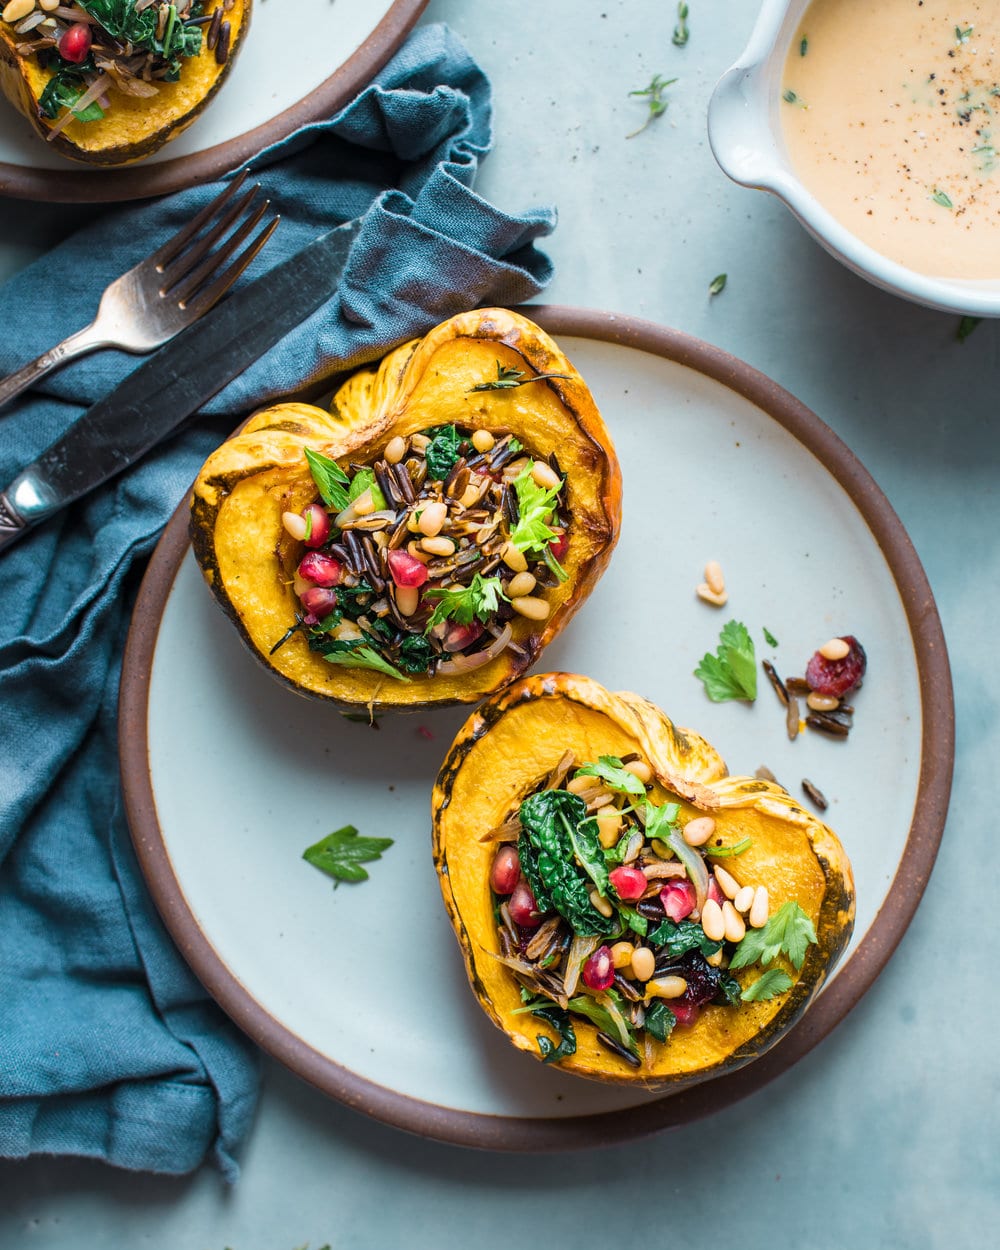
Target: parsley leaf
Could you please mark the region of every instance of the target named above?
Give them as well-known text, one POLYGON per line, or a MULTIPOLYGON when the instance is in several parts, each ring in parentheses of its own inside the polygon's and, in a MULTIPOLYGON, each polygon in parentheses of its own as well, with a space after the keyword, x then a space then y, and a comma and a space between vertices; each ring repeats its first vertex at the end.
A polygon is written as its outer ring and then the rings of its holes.
POLYGON ((312 477, 321 496, 328 507, 334 508, 339 512, 347 508, 350 501, 348 491, 349 479, 342 469, 330 458, 309 448, 305 448, 305 455, 312 477))
POLYGON ((645 796, 645 786, 633 773, 625 769, 620 758, 609 756, 601 756, 597 763, 588 763, 575 770, 575 776, 593 776, 603 781, 609 789, 638 796, 645 796))
POLYGON ((730 620, 722 629, 716 655, 707 653, 694 673, 704 684, 708 697, 715 702, 738 699, 753 702, 757 691, 757 679, 754 644, 745 626, 740 621, 730 620))
POLYGON ((781 969, 773 968, 766 971, 755 981, 742 990, 740 997, 744 1001, 766 1001, 789 989, 794 983, 791 977, 781 969))
POLYGON ((765 966, 770 965, 779 954, 784 954, 797 970, 801 968, 809 945, 818 941, 812 922, 798 903, 791 899, 772 915, 762 929, 751 929, 736 947, 730 962, 730 968, 741 968, 758 962, 765 966))
POLYGON ((576 1053, 577 1045, 574 1027, 567 1012, 553 1003, 531 1007, 531 1014, 543 1019, 555 1029, 561 1039, 559 1045, 555 1046, 548 1037, 542 1034, 536 1036, 543 1063, 549 1064, 571 1056, 576 1053))
POLYGON ((775 648, 779 646, 779 642, 770 631, 766 627, 762 627, 763 635, 766 642, 770 647, 775 648))
POLYGON ((334 640, 328 645, 324 645, 322 653, 325 661, 345 667, 364 668, 377 671, 403 683, 411 680, 386 660, 371 646, 354 638, 352 640, 334 640))
POLYGON ((558 496, 562 488, 562 482, 550 488, 541 487, 534 481, 530 464, 525 467, 514 481, 518 507, 518 520, 510 533, 510 543, 522 552, 546 551, 550 542, 557 536, 549 526, 556 508, 558 496))
POLYGON ((470 624, 474 617, 485 623, 498 609, 500 599, 508 599, 502 589, 502 583, 498 577, 484 578, 477 572, 469 586, 460 586, 456 588, 436 588, 425 592, 425 598, 437 598, 438 602, 427 622, 425 632, 448 619, 454 620, 460 624, 470 624))
POLYGON ((665 1004, 663 1000, 657 999, 646 1010, 644 1025, 646 1031, 660 1042, 665 1042, 676 1024, 676 1016, 665 1004))
POLYGON ((305 850, 302 855, 304 859, 337 881, 359 882, 368 879, 369 874, 361 864, 379 859, 383 851, 393 844, 393 838, 360 837, 356 827, 348 825, 333 832, 305 850))
POLYGON ((378 484, 373 470, 369 468, 362 468, 356 472, 351 480, 347 499, 352 502, 367 490, 371 490, 372 498, 375 511, 383 511, 388 507, 387 502, 378 484))

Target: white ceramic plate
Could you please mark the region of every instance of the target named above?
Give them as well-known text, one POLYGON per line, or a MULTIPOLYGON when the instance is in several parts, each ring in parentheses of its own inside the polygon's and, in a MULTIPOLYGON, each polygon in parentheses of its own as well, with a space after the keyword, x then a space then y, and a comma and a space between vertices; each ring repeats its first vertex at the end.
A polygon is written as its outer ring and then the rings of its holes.
POLYGON ((638 690, 718 746, 733 773, 767 765, 795 795, 808 776, 830 799, 826 819, 841 835, 857 874, 858 916, 854 940, 835 978, 789 1036, 763 1058, 730 1076, 670 1097, 586 1082, 543 1067, 517 1051, 486 1021, 469 989, 430 861, 428 799, 437 767, 468 712, 460 709, 383 718, 377 732, 289 693, 256 665, 206 590, 187 546, 183 506, 160 544, 143 588, 125 663, 122 708, 123 773, 130 823, 147 879, 169 927, 199 975, 230 1014, 269 1051, 329 1093, 393 1124, 448 1140, 505 1148, 546 1148, 608 1141, 693 1119, 765 1083, 825 1036, 867 989, 895 947, 920 898, 943 828, 953 757, 953 710, 946 652, 926 578, 896 516, 858 461, 815 416, 747 366, 684 335, 627 318, 565 309, 526 309, 555 336, 592 388, 618 450, 625 482, 624 532, 607 574, 539 667, 584 672, 612 689, 638 690), (808 732, 789 742, 782 707, 762 674, 756 705, 710 703, 692 671, 730 616, 747 623, 759 650, 783 675, 801 675, 811 652, 831 635, 854 633, 868 649, 869 666, 849 741, 808 732), (338 888, 300 858, 305 847, 346 823, 396 841, 365 884, 338 888), (722 562, 731 600, 720 612, 693 593, 709 557, 722 562), (775 649, 764 643, 764 626, 780 641, 775 649))
POLYGON ((0 128, 0 192, 9 195, 64 201, 100 201, 147 197, 179 189, 238 167, 246 158, 312 120, 331 115, 352 97, 389 58, 425 9, 427 0, 256 0, 245 44, 218 96, 183 134, 137 166, 109 170, 86 167, 61 156, 38 138, 2 96, 3 124, 0 128), (309 31, 309 38, 287 38, 290 22, 297 32, 309 31))

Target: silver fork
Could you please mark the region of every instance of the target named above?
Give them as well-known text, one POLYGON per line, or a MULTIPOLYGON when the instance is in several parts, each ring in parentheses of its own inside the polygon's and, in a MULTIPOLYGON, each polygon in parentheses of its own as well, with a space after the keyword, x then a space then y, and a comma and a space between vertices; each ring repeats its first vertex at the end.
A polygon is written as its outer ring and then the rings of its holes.
POLYGON ((278 224, 279 216, 274 215, 246 242, 270 205, 269 199, 252 207, 260 185, 255 184, 236 200, 248 173, 244 170, 229 186, 162 247, 111 283, 104 291, 94 321, 0 382, 0 407, 55 368, 76 357, 99 348, 113 346, 132 353, 146 353, 162 345, 209 310, 221 298, 260 251, 278 224), (230 229, 232 233, 220 243, 230 229))

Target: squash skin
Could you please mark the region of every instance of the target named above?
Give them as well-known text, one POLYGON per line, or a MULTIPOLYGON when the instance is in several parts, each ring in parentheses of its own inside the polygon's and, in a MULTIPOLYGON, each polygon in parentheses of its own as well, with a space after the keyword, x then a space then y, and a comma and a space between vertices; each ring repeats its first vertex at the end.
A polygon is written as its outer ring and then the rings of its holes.
MULTIPOLYGON (((522 1005, 514 975, 493 956, 498 950, 488 875, 497 844, 479 841, 483 834, 502 823, 519 801, 534 790, 569 748, 579 763, 605 756, 640 752, 654 768, 653 802, 676 796, 688 818, 710 812, 728 844, 750 834, 752 847, 725 865, 743 881, 768 885, 772 912, 791 898, 799 902, 815 924, 818 943, 809 947, 801 970, 778 960, 795 984, 771 1001, 741 1003, 737 1008, 707 1005, 691 1027, 677 1027, 665 1044, 654 1043, 653 1062, 637 1071, 596 1042, 596 1027, 574 1015, 577 1052, 552 1066, 590 1079, 674 1092, 744 1066, 771 1048, 802 1014, 849 942, 856 910, 852 867, 836 835, 775 784, 748 777, 730 777, 717 751, 693 731, 678 729, 657 707, 633 693, 611 693, 589 678, 563 672, 526 677, 478 708, 458 734, 442 766, 432 795, 433 851, 444 903, 460 946, 471 987, 487 1015, 516 1047, 540 1059, 538 1035, 557 1041, 548 1025, 529 1014, 515 1014, 522 1005)), ((757 978, 761 969, 753 967, 734 973, 744 986, 757 978)))
POLYGON ((282 404, 259 413, 206 461, 193 486, 190 530, 193 549, 212 591, 256 658, 277 678, 299 694, 326 700, 341 710, 379 712, 469 703, 495 692, 524 672, 578 610, 605 570, 620 532, 622 493, 621 471, 608 433, 588 388, 555 343, 527 318, 505 309, 485 309, 459 314, 348 378, 337 392, 330 412, 306 404, 282 404), (514 618, 514 639, 525 651, 521 658, 508 651, 482 667, 460 675, 412 678, 404 684, 375 672, 329 665, 296 634, 272 656, 269 649, 295 622, 296 600, 289 583, 302 548, 283 533, 281 513, 300 509, 316 497, 316 489, 304 459, 304 447, 314 448, 341 462, 373 459, 393 436, 451 423, 497 431, 511 430, 539 455, 557 454, 565 478, 569 546, 562 563, 569 580, 545 595, 554 608, 543 623, 514 618), (471 386, 496 376, 496 361, 527 373, 568 374, 507 390, 472 392, 471 386), (286 573, 277 575, 276 552, 286 573))
MULTIPOLYGON (((36 57, 22 58, 15 52, 20 41, 10 24, 0 20, 0 90, 49 148, 70 159, 91 165, 113 167, 129 164, 150 156, 192 124, 217 93, 230 72, 250 27, 253 0, 236 0, 226 19, 231 23, 231 38, 228 60, 220 67, 203 40, 200 55, 186 59, 178 83, 163 83, 155 97, 131 97, 111 89, 112 107, 102 119, 89 123, 73 120, 53 139, 47 138, 54 122, 40 113, 38 101, 53 74, 39 65, 36 57)), ((223 0, 208 0, 205 12, 209 15, 223 0)))

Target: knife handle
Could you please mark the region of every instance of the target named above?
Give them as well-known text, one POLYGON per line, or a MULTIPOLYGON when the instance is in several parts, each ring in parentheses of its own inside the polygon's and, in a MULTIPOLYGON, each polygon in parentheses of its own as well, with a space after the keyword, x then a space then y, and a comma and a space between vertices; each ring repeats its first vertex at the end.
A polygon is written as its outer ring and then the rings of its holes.
POLYGON ((37 477, 30 467, 15 478, 0 494, 0 553, 13 544, 29 529, 56 512, 57 508, 47 496, 43 480, 37 477))

